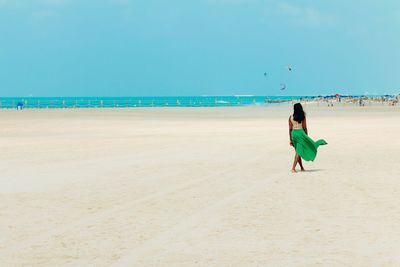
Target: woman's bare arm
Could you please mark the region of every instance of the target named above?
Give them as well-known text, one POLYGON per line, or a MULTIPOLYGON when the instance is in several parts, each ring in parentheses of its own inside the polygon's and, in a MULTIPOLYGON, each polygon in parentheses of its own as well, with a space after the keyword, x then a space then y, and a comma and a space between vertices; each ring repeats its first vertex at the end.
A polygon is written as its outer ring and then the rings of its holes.
POLYGON ((305 117, 302 123, 302 126, 306 134, 308 135, 308 132, 306 119, 305 117))
POLYGON ((293 126, 292 122, 291 121, 290 116, 289 118, 289 131, 290 145, 292 145, 292 138, 291 134, 293 126))

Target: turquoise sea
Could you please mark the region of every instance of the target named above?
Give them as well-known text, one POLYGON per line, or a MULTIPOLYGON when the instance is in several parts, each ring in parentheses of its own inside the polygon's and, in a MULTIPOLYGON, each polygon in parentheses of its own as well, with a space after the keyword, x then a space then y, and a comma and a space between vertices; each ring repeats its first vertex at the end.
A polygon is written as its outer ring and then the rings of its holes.
MULTIPOLYGON (((0 108, 7 109, 16 108, 18 104, 23 106, 23 108, 127 108, 150 107, 213 107, 236 106, 265 105, 275 105, 282 102, 293 100, 319 98, 334 98, 334 95, 326 96, 262 96, 240 95, 234 96, 163 96, 131 97, 0 97, 0 108)), ((387 95, 369 95, 368 98, 381 97, 394 97, 387 95)), ((367 96, 353 95, 351 97, 365 97, 367 96)))
POLYGON ((0 97, 0 108, 16 108, 19 103, 23 104, 23 108, 123 108, 146 107, 213 107, 234 106, 265 105, 269 103, 302 98, 301 96, 174 96, 164 97, 158 96, 156 97, 0 97))

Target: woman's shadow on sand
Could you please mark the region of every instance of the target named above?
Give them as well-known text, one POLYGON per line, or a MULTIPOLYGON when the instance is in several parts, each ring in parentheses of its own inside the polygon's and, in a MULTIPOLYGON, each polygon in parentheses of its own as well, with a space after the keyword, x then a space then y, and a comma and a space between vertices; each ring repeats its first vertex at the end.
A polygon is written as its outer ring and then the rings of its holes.
POLYGON ((308 169, 310 170, 306 170, 303 172, 307 173, 320 172, 325 170, 321 169, 308 169))

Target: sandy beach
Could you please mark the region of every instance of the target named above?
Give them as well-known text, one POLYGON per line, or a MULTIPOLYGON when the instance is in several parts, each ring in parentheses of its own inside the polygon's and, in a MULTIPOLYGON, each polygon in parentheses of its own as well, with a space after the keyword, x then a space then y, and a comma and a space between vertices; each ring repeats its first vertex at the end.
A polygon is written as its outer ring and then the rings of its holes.
POLYGON ((271 266, 400 266, 400 154, 400 107, 378 106, 325 106, 307 105, 309 135, 315 139, 324 138, 329 144, 320 148, 315 162, 304 164, 308 172, 294 174, 290 172, 294 151, 289 145, 287 120, 291 112, 291 105, 273 107, 112 109, 28 110, 0 110, 0 266, 271 266))

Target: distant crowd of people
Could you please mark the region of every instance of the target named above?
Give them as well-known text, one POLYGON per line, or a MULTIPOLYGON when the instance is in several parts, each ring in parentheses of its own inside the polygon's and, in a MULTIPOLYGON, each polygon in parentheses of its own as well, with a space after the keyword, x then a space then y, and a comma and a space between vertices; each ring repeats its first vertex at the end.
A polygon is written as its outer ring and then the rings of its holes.
POLYGON ((304 98, 300 99, 301 102, 306 103, 315 103, 319 104, 324 103, 329 107, 333 107, 335 103, 350 104, 356 105, 361 107, 363 106, 377 104, 393 106, 399 105, 400 101, 400 95, 396 96, 392 96, 370 97, 356 97, 348 96, 344 97, 342 96, 332 97, 304 98))

